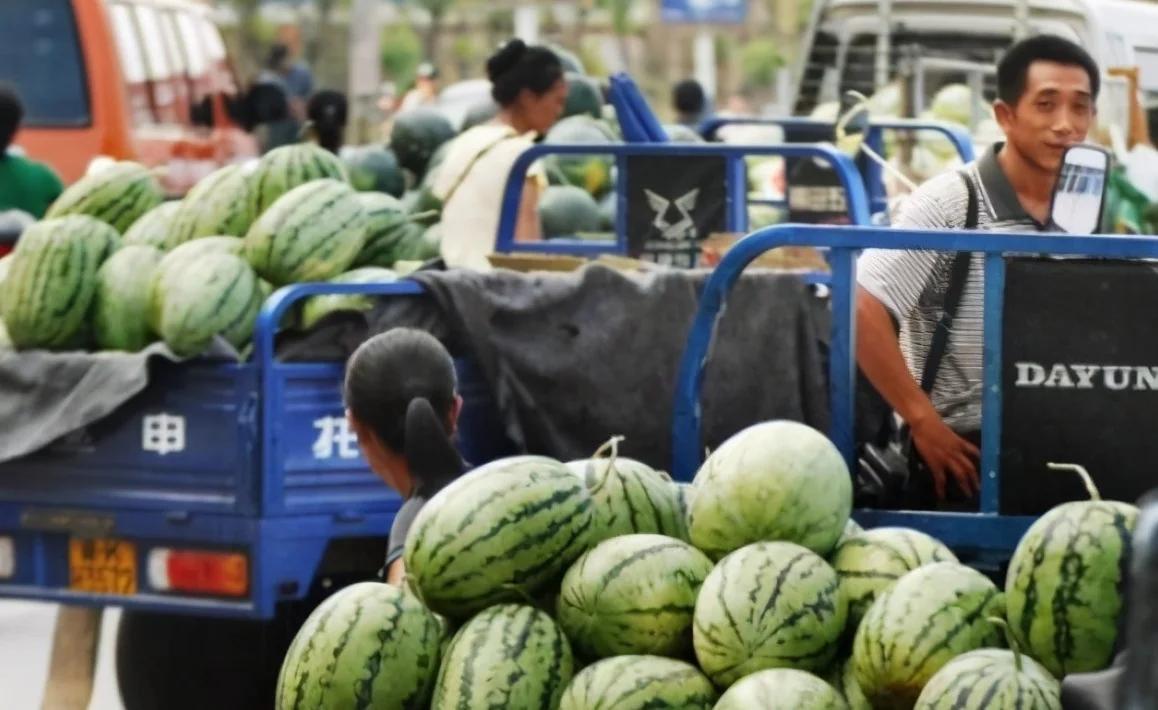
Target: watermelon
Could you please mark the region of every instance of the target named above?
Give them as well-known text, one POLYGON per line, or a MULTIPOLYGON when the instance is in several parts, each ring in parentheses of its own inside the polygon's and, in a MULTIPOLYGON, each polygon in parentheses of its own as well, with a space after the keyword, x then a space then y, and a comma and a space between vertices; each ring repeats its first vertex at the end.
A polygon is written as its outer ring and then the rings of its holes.
POLYGON ((828 678, 832 686, 837 689, 851 710, 874 710, 856 681, 855 672, 851 659, 846 659, 835 668, 833 674, 828 678))
POLYGON ((96 291, 98 269, 119 244, 119 234, 107 224, 89 216, 73 215, 39 222, 25 229, 12 254, 0 299, 0 317, 4 320, 10 340, 16 349, 71 349, 88 340, 83 334, 89 321, 89 310, 96 291))
POLYGON ((100 220, 110 225, 119 233, 123 233, 139 218, 162 202, 164 198, 161 186, 151 172, 140 164, 125 161, 116 163, 103 170, 85 176, 64 191, 46 213, 45 219, 52 219, 71 215, 86 215, 100 220))
POLYGON ((105 261, 97 273, 97 283, 93 306, 94 337, 98 347, 108 350, 139 351, 154 340, 148 322, 151 296, 152 278, 162 258, 162 252, 153 246, 132 245, 121 248, 105 261))
POLYGON ((499 605, 488 608, 467 622, 457 633, 447 648, 435 687, 432 708, 464 710, 499 708, 506 710, 553 710, 557 708, 564 689, 572 678, 574 662, 570 646, 563 632, 549 615, 530 606, 514 605, 499 605))
POLYGON ((717 692, 709 680, 695 667, 685 662, 657 656, 631 655, 611 658, 599 661, 577 673, 564 692, 558 710, 591 710, 596 708, 613 710, 712 710, 717 699, 717 692))
POLYGON ((348 179, 344 165, 338 157, 311 142, 279 147, 264 155, 248 179, 252 204, 251 214, 253 219, 260 217, 281 197, 295 188, 316 180, 329 179, 343 181, 348 179))
POLYGON ((1051 467, 1077 471, 1085 480, 1093 500, 1064 503, 1043 514, 1022 537, 1011 560, 1005 586, 1009 620, 1014 635, 1025 651, 1056 676, 1101 670, 1111 661, 1124 604, 1122 594, 1129 561, 1132 534, 1138 513, 1137 507, 1120 502, 1102 501, 1087 472, 1079 467, 1052 464, 1051 467))
POLYGON ((887 527, 865 531, 846 539, 837 546, 831 558, 832 565, 840 578, 841 591, 849 604, 849 621, 854 630, 877 595, 906 573, 925 564, 944 561, 957 562, 956 556, 944 545, 930 536, 912 529, 887 527))
POLYGON ((804 671, 780 668, 762 671, 746 676, 727 690, 716 705, 715 710, 827 710, 847 710, 848 706, 836 690, 820 678, 804 671))
POLYGON ((697 494, 689 516, 691 543, 711 556, 718 558, 749 543, 768 540, 780 540, 798 543, 823 556, 830 552, 841 535, 848 520, 852 504, 851 478, 843 457, 833 444, 821 433, 803 424, 789 421, 773 421, 752 426, 731 437, 710 455, 695 477, 697 494))
POLYGON ((362 193, 357 196, 368 216, 368 224, 366 242, 354 263, 357 266, 377 266, 385 268, 391 267, 399 260, 400 256, 412 253, 416 250, 413 244, 422 240, 425 230, 398 199, 381 193, 362 193))
POLYGON ((247 263, 239 257, 223 253, 212 253, 194 260, 180 269, 180 277, 162 282, 159 289, 159 335, 175 354, 185 357, 198 355, 207 349, 215 336, 220 336, 239 349, 249 342, 263 299, 257 277, 247 263))
POLYGON ((162 303, 162 286, 183 279, 182 272, 189 264, 195 263, 205 255, 221 253, 238 256, 242 253, 243 240, 236 237, 221 236, 203 238, 184 243, 163 256, 154 273, 151 282, 147 321, 154 334, 159 334, 162 303))
POLYGON ((429 186, 421 186, 416 189, 407 192, 402 196, 401 201, 406 211, 413 216, 415 221, 426 226, 438 221, 443 206, 441 202, 433 193, 429 186))
POLYGON ((362 582, 344 588, 331 595, 314 610, 297 633, 285 657, 277 683, 275 708, 282 710, 301 708, 374 708, 384 710, 426 710, 438 672, 444 628, 438 617, 423 606, 411 595, 396 587, 376 582, 362 582))
MULTIPOLYGON (((593 153, 592 155, 550 155, 545 161, 548 170, 562 175, 567 184, 582 188, 595 197, 601 196, 611 188, 612 167, 614 163, 613 157, 606 154, 593 153)), ((585 115, 578 115, 561 120, 547 133, 543 142, 547 144, 590 144, 595 147, 613 145, 616 141, 615 136, 602 122, 585 115)))
POLYGON ((278 286, 305 281, 324 281, 348 270, 365 245, 369 220, 356 192, 346 183, 335 180, 318 180, 295 188, 281 197, 254 224, 245 237, 243 254, 261 277, 278 286))
POLYGON ((456 619, 499 602, 526 598, 557 579, 587 548, 593 528, 592 500, 584 484, 560 463, 545 457, 525 456, 496 460, 457 479, 432 498, 416 516, 407 539, 404 556, 407 573, 430 608, 456 619))
POLYGON ((545 190, 539 201, 538 208, 543 236, 548 237, 571 236, 599 231, 602 223, 599 205, 587 191, 579 187, 551 185, 545 190))
MULTIPOLYGON (((330 313, 343 310, 369 310, 375 302, 373 296, 329 295, 313 296, 306 300, 302 307, 301 326, 307 329, 313 327, 317 322, 330 313)), ((378 267, 363 267, 340 275, 330 280, 333 284, 346 284, 390 283, 397 280, 397 274, 391 270, 378 267)))
POLYGON ((810 671, 823 669, 835 656, 847 616, 847 604, 839 592, 839 581, 836 574, 822 558, 801 546, 786 541, 748 545, 724 558, 705 580, 695 607, 693 634, 695 652, 701 667, 720 687, 726 687, 745 675, 764 669, 784 667, 810 671))
POLYGON ((342 148, 341 156, 346 166, 352 186, 358 191, 384 193, 394 197, 400 197, 404 192, 406 187, 405 176, 394 153, 389 149, 375 145, 342 148))
POLYGON ((583 477, 591 493, 595 508, 595 531, 592 537, 592 543, 621 535, 636 533, 656 533, 684 540, 688 539, 685 515, 682 509, 678 489, 667 476, 640 462, 618 456, 618 443, 621 437, 616 437, 599 449, 593 459, 566 464, 583 477), (600 458, 601 453, 610 450, 609 458, 600 458))
POLYGON ((613 190, 604 195, 600 200, 598 204, 600 219, 600 230, 607 232, 616 230, 616 224, 618 208, 618 195, 613 190))
POLYGON ((698 590, 714 565, 705 555, 681 540, 655 534, 631 534, 603 541, 582 556, 567 572, 563 579, 556 617, 582 656, 597 658, 631 654, 685 657, 691 654, 691 626, 698 590))
POLYGON ((573 73, 566 73, 565 78, 568 87, 568 91, 563 112, 563 118, 578 115, 585 115, 598 119, 602 117, 603 96, 601 88, 595 79, 581 74, 573 73))
POLYGON ((3 294, 4 283, 11 265, 13 255, 10 253, 0 258, 0 294, 3 294))
POLYGON ((164 250, 169 248, 170 232, 173 220, 182 203, 178 201, 169 201, 159 205, 138 218, 124 234, 120 244, 125 247, 134 245, 149 246, 164 250))
POLYGON ((923 566, 907 574, 879 595, 864 617, 856 633, 853 645, 853 659, 856 681, 875 709, 912 708, 923 687, 935 673, 956 656, 974 650, 999 644, 999 636, 988 618, 1004 612, 1003 596, 991 581, 978 571, 953 562, 940 562, 923 566))
POLYGON ((211 236, 227 236, 244 237, 256 217, 252 184, 250 178, 241 166, 232 165, 220 169, 203 179, 186 195, 173 221, 167 247, 172 248, 193 239, 211 236))
POLYGON ((850 518, 846 525, 842 534, 838 541, 837 545, 833 552, 835 552, 843 542, 856 535, 861 533, 864 530, 854 519, 850 518))
POLYGON ((400 165, 411 172, 417 180, 421 180, 425 173, 430 159, 438 148, 455 137, 455 131, 449 120, 438 111, 428 108, 419 108, 405 111, 396 116, 391 130, 390 145, 400 165))

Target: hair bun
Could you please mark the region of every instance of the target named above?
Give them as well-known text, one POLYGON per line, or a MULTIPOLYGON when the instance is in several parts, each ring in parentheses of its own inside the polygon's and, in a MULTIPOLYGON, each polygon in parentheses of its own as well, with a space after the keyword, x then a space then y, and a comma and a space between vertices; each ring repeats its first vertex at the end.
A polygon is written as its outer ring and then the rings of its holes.
POLYGON ((517 38, 511 40, 504 45, 493 55, 489 58, 486 65, 488 77, 492 82, 517 65, 529 49, 523 40, 517 38))

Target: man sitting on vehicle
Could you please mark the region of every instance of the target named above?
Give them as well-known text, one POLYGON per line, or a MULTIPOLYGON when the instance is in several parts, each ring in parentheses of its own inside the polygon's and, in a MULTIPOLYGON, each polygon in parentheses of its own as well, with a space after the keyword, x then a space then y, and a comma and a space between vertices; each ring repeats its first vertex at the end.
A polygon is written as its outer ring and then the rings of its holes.
POLYGON ((10 210, 19 210, 27 213, 38 219, 43 217, 48 208, 59 196, 63 190, 62 182, 53 170, 46 165, 26 158, 14 151, 14 140, 22 122, 24 114, 23 104, 13 89, 0 84, 0 213, 10 210))
MULTIPOLYGON (((910 428, 914 447, 929 475, 912 483, 926 492, 930 483, 937 499, 945 499, 947 475, 968 499, 978 492, 978 467, 982 393, 983 259, 973 254, 947 345, 930 395, 918 384, 945 302, 953 253, 869 249, 859 258, 857 303, 858 361, 868 379, 910 428)), ((1066 147, 1085 140, 1094 118, 1100 79, 1097 65, 1084 49, 1058 36, 1032 36, 1010 48, 997 67, 996 117, 1007 138, 960 171, 972 182, 977 199, 976 228, 1007 232, 1046 231, 1051 195, 1066 147)), ((959 173, 951 172, 928 181, 904 205, 895 226, 908 229, 959 229, 966 225, 970 191, 959 173)))

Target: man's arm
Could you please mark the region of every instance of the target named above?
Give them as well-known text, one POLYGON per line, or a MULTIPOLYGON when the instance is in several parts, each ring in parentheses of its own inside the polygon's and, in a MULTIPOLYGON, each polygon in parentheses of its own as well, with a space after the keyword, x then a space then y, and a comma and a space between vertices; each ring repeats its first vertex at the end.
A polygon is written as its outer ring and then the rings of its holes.
POLYGON ((910 427, 915 446, 932 473, 936 492, 940 499, 945 495, 946 473, 951 474, 960 489, 968 495, 978 490, 977 473, 975 461, 980 454, 974 446, 951 430, 940 417, 929 398, 911 374, 901 352, 890 315, 878 299, 863 288, 857 288, 857 359, 861 369, 884 399, 910 427))

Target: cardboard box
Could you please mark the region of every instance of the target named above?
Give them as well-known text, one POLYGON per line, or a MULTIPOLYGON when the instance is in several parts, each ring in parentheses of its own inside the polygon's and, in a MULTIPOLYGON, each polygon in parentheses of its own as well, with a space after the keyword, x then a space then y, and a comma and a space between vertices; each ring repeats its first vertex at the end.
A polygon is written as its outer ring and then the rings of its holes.
MULTIPOLYGON (((829 267, 823 253, 812 247, 785 246, 771 250, 760 255, 748 267, 770 269, 781 271, 800 272, 814 271, 829 272, 829 267)), ((702 243, 700 267, 714 268, 728 251, 745 235, 740 233, 713 233, 702 243)))
POLYGON ((620 271, 641 271, 659 268, 654 264, 617 255, 601 255, 593 259, 570 255, 531 253, 517 253, 489 254, 488 259, 493 267, 523 272, 569 272, 574 271, 589 263, 598 263, 620 271))

